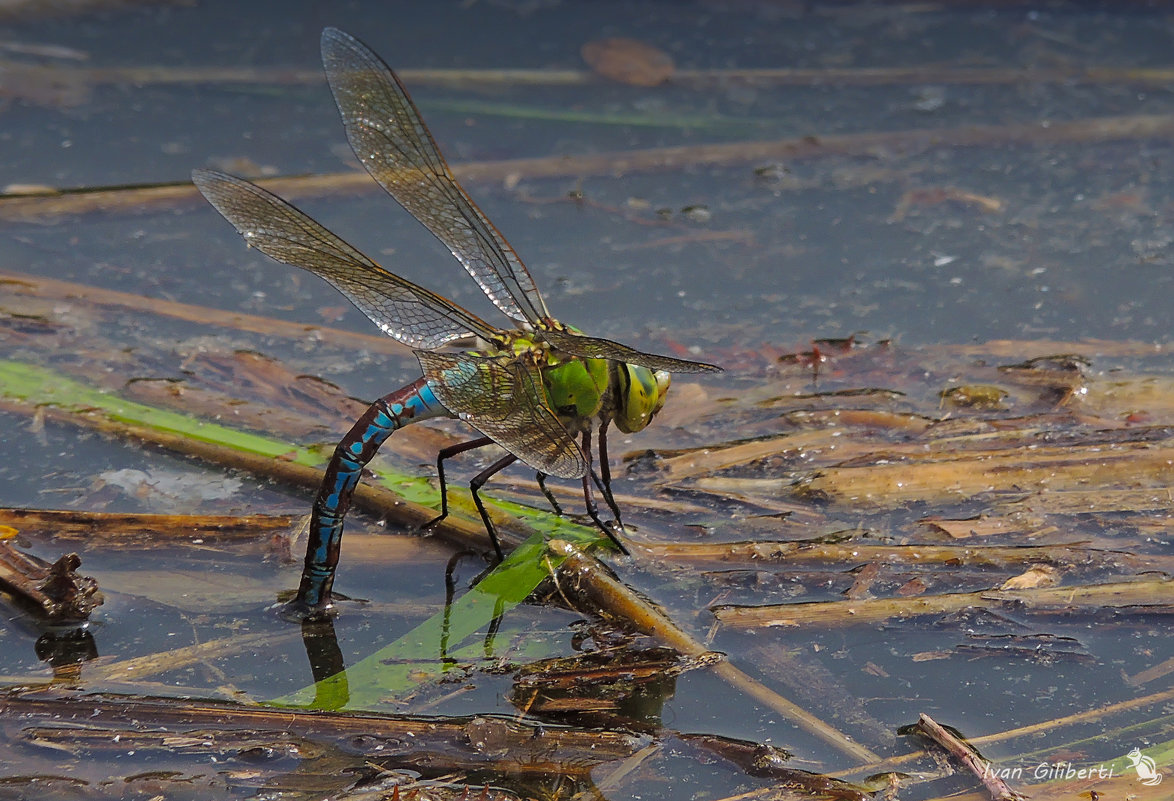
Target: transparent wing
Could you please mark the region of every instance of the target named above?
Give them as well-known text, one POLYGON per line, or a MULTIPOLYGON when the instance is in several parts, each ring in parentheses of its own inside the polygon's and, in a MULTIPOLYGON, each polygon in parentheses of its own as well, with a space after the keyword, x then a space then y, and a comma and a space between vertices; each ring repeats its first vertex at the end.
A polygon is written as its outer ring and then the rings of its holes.
POLYGON ((437 353, 417 351, 417 356, 432 391, 446 408, 496 442, 529 466, 548 475, 564 478, 581 478, 587 473, 587 464, 579 447, 545 402, 539 373, 518 363, 464 353, 437 353))
POLYGON ((385 333, 413 348, 431 349, 472 334, 491 339, 496 329, 450 301, 389 272, 284 200, 245 180, 210 170, 195 170, 192 177, 198 189, 217 210, 236 227, 248 244, 276 260, 313 272, 333 285, 385 333))
POLYGON ((557 349, 569 354, 582 357, 608 359, 645 367, 651 369, 679 373, 722 372, 722 368, 711 364, 646 353, 610 340, 582 335, 563 330, 544 329, 541 336, 557 349))
POLYGON ((531 276, 513 249, 457 183, 407 92, 393 71, 373 51, 346 33, 327 27, 321 36, 322 61, 352 149, 371 176, 451 251, 498 309, 515 321, 535 323, 549 315, 531 276))

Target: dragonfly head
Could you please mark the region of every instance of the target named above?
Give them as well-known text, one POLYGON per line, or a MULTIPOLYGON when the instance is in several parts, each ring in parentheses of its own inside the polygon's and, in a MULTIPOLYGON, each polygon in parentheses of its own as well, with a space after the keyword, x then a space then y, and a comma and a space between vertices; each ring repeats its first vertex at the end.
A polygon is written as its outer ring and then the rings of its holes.
POLYGON ((618 384, 616 388, 616 405, 613 415, 613 420, 618 428, 625 433, 633 433, 644 429, 663 407, 672 378, 666 371, 653 371, 644 367, 628 364, 622 364, 618 366, 618 384))

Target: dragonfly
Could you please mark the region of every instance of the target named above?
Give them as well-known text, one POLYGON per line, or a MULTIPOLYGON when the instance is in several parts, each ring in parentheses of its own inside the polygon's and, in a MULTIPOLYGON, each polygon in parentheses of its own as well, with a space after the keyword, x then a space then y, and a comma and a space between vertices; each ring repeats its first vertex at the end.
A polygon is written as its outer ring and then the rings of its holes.
POLYGON ((394 430, 432 417, 459 418, 482 436, 441 450, 436 458, 442 505, 434 526, 449 514, 444 462, 457 454, 495 443, 507 452, 469 481, 472 497, 499 561, 503 556, 497 532, 477 491, 494 475, 518 460, 538 472, 539 487, 559 512, 545 478, 581 479, 587 512, 598 527, 626 554, 622 541, 598 513, 591 485, 597 486, 622 533, 622 523, 611 490, 605 437, 610 424, 626 434, 644 429, 664 405, 671 374, 721 371, 716 365, 640 351, 614 341, 592 337, 552 317, 530 274, 512 247, 457 182, 399 77, 370 48, 338 29, 326 28, 320 37, 324 70, 353 152, 375 181, 449 249, 492 303, 510 322, 509 328, 496 327, 449 300, 387 270, 286 201, 246 180, 213 170, 196 169, 191 176, 200 193, 238 230, 248 244, 277 261, 310 271, 329 282, 386 334, 413 349, 423 373, 419 379, 375 401, 340 441, 328 463, 310 517, 307 551, 297 595, 286 609, 304 620, 328 614, 334 606, 333 586, 339 559, 344 519, 364 467, 394 430), (600 473, 592 468, 592 441, 595 430, 600 473))

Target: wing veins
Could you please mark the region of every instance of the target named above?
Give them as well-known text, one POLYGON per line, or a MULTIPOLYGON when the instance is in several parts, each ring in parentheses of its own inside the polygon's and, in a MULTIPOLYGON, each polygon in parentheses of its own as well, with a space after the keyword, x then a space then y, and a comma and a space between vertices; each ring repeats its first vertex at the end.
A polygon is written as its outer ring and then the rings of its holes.
POLYGON ((371 176, 438 238, 463 265, 496 307, 514 320, 536 323, 549 314, 531 276, 511 246, 459 185, 401 81, 379 56, 349 35, 329 27, 322 35, 323 58, 328 79, 354 152, 371 176), (418 173, 424 186, 419 194, 396 177, 410 171, 418 173), (437 214, 428 206, 443 203, 444 214, 437 214), (377 111, 389 115, 389 120, 375 119, 377 111))
MULTIPOLYGON (((467 225, 468 231, 476 241, 482 254, 492 254, 497 257, 492 260, 496 272, 504 271, 517 282, 517 275, 503 246, 508 247, 500 233, 484 215, 477 210, 452 176, 445 162, 428 162, 428 153, 414 148, 403 147, 381 127, 368 125, 365 130, 379 132, 387 146, 384 151, 394 150, 402 155, 405 165, 403 172, 414 172, 434 178, 428 182, 447 202, 450 211, 456 212, 467 225), (423 158, 424 164, 412 164, 411 153, 423 158)), ((438 237, 462 264, 468 265, 475 259, 461 251, 455 250, 443 237, 438 237)), ((475 279, 488 294, 489 289, 481 277, 473 273, 475 279)), ((408 210, 422 222, 420 216, 433 216, 424 210, 418 214, 408 210)), ((529 314, 524 319, 532 319, 529 314)))
POLYGON ((540 377, 535 369, 517 362, 465 353, 436 353, 417 350, 417 357, 435 395, 448 410, 486 435, 531 467, 548 475, 565 478, 581 478, 587 472, 587 463, 578 445, 546 403, 540 377))
MULTIPOLYGON (((392 173, 384 172, 382 177, 368 168, 375 179, 443 244, 466 269, 487 296, 511 319, 535 322, 546 314, 545 308, 536 309, 525 293, 526 281, 533 282, 528 273, 523 280, 513 265, 521 261, 501 233, 475 205, 452 175, 443 157, 435 147, 420 149, 418 139, 405 138, 402 144, 381 125, 374 124, 366 117, 356 117, 355 123, 361 130, 379 135, 385 145, 378 150, 385 154, 398 153, 396 177, 414 172, 428 179, 428 184, 445 203, 448 212, 455 212, 466 225, 464 229, 482 258, 477 258, 465 249, 457 246, 450 238, 437 233, 434 223, 428 222, 440 217, 413 198, 405 202, 391 187, 398 187, 399 181, 392 179, 392 173), (500 289, 487 281, 480 264, 488 266, 499 279, 500 289), (523 290, 521 297, 509 289, 508 282, 501 278, 506 275, 523 290), (508 293, 509 308, 503 308, 499 301, 501 289, 508 293), (438 161, 431 160, 429 156, 437 156, 438 161)), ((360 155, 353 147, 365 167, 369 160, 360 155)), ((352 129, 344 116, 344 125, 350 134, 352 129)), ((448 228, 454 234, 459 231, 448 228)))
POLYGON ((645 367, 650 369, 681 373, 721 372, 722 368, 716 365, 673 357, 643 352, 626 345, 607 339, 572 333, 568 331, 547 329, 542 336, 555 348, 571 355, 587 358, 602 358, 645 367))
POLYGON ((209 170, 196 170, 192 178, 211 204, 236 227, 249 244, 274 259, 312 272, 333 285, 385 333, 414 348, 434 348, 471 333, 489 339, 498 333, 493 327, 450 301, 383 268, 364 254, 286 201, 243 179, 209 170))

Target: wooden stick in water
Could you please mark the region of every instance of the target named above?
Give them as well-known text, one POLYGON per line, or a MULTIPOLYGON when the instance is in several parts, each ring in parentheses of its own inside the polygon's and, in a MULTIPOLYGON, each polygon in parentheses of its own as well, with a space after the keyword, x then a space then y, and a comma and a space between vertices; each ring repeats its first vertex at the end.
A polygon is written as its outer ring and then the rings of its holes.
POLYGON ((1011 789, 991 768, 991 764, 977 753, 975 749, 952 734, 927 715, 921 713, 917 727, 920 731, 961 762, 980 779, 995 801, 1023 801, 1023 796, 1011 789))
POLYGON ((1163 578, 1079 586, 1063 586, 1016 590, 996 589, 965 593, 952 593, 903 598, 888 598, 773 605, 754 607, 729 605, 715 608, 714 613, 723 625, 739 629, 810 625, 829 626, 878 623, 893 618, 956 612, 972 608, 990 608, 1009 602, 1022 611, 1063 611, 1078 607, 1109 608, 1150 612, 1174 605, 1174 581, 1163 578))
MULTIPOLYGON (((838 155, 869 155, 880 149, 905 153, 956 147, 996 147, 1009 145, 1065 142, 1081 143, 1136 139, 1168 139, 1174 136, 1174 115, 1134 115, 1117 117, 1089 118, 1068 122, 1030 122, 1005 125, 975 125, 946 129, 920 129, 806 136, 774 140, 669 147, 574 156, 564 155, 451 165, 453 173, 462 183, 560 177, 615 176, 636 172, 689 169, 705 166, 731 166, 838 155)), ((186 181, 152 186, 50 191, 0 197, 0 220, 43 222, 56 216, 94 212, 143 213, 195 202, 199 196, 193 184, 186 181)), ((373 191, 377 185, 363 172, 259 180, 258 184, 290 200, 343 191, 373 191)))
MULTIPOLYGON (((679 627, 659 609, 618 580, 594 558, 564 540, 552 540, 548 547, 565 557, 560 576, 575 579, 578 588, 604 611, 630 624, 640 631, 654 637, 684 656, 692 658, 711 658, 715 656, 704 644, 679 627)), ((872 761, 878 758, 871 751, 739 669, 725 659, 714 658, 710 669, 733 687, 783 715, 804 730, 845 754, 862 761, 872 761)))

